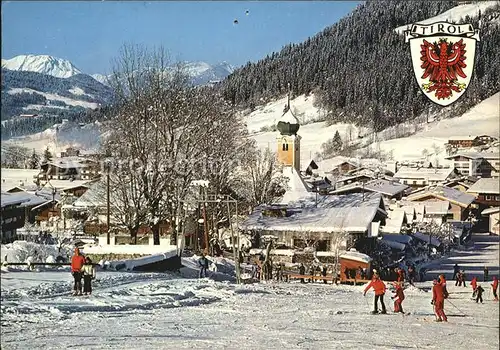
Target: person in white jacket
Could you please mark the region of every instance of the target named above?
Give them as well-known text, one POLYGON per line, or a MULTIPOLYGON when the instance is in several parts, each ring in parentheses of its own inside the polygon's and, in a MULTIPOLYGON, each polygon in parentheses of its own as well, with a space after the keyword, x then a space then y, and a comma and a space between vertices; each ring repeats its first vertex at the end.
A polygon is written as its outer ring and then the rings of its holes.
POLYGON ((92 280, 94 280, 96 276, 96 270, 93 264, 92 265, 92 261, 88 256, 87 258, 86 256, 85 263, 82 267, 81 271, 83 275, 84 284, 83 289, 84 295, 91 295, 92 291, 92 285, 91 287, 92 280))

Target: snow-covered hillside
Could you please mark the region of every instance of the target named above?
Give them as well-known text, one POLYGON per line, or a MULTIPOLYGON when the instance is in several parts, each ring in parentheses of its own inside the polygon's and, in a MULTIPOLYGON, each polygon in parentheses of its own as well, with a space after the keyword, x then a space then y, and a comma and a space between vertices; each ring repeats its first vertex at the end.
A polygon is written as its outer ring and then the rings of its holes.
POLYGON ((10 59, 2 59, 2 68, 17 71, 28 71, 51 75, 60 78, 67 78, 77 74, 83 73, 74 65, 69 61, 59 58, 47 55, 20 55, 10 59))
MULTIPOLYGON (((429 24, 441 21, 457 22, 463 19, 467 16, 473 18, 478 16, 479 12, 483 12, 487 9, 496 6, 500 5, 500 1, 477 1, 477 2, 466 4, 460 5, 453 8, 438 15, 418 22, 422 24, 429 24)), ((396 32, 402 34, 408 27, 411 23, 395 28, 396 32)))
POLYGON ((434 144, 440 147, 440 153, 431 155, 430 160, 433 161, 437 158, 440 164, 446 164, 445 158, 446 154, 444 145, 450 137, 461 137, 483 135, 489 135, 500 139, 500 93, 498 93, 483 101, 459 117, 442 120, 425 125, 425 129, 409 137, 394 139, 380 142, 380 146, 383 151, 392 152, 396 160, 409 160, 422 159, 422 153, 425 148, 429 153, 433 153, 434 144))
MULTIPOLYGON (((49 101, 60 101, 64 103, 69 106, 77 106, 94 109, 99 106, 97 103, 79 100, 66 97, 55 94, 42 92, 35 90, 27 88, 13 88, 9 90, 8 89, 7 93, 12 95, 22 93, 39 94, 45 97, 49 101)), ((68 91, 76 96, 89 95, 84 93, 82 89, 74 88, 68 91)), ((26 106, 25 109, 29 109, 26 106)), ((43 107, 48 107, 46 106, 40 106, 43 107)))
MULTIPOLYGON (((451 136, 485 135, 499 136, 499 104, 500 92, 479 103, 479 104, 461 116, 434 122, 425 125, 423 130, 409 137, 383 141, 379 143, 382 150, 388 152, 392 151, 396 160, 409 159, 422 159, 422 150, 426 149, 432 153, 434 143, 441 148, 439 160, 442 164, 446 163, 443 158, 445 156, 444 145, 451 136)), ((333 137, 337 129, 343 138, 351 128, 353 139, 357 138, 360 131, 362 135, 365 131, 349 124, 336 124, 327 126, 325 122, 316 122, 301 126, 298 133, 301 137, 301 166, 307 166, 316 153, 321 151, 321 145, 333 137)), ((282 113, 286 98, 266 105, 247 115, 245 119, 249 130, 254 132, 253 136, 261 150, 269 147, 274 151, 277 146, 276 139, 278 131, 256 132, 264 127, 269 127, 276 124, 282 113)), ((312 99, 300 96, 291 101, 291 107, 306 115, 300 120, 308 121, 320 119, 320 111, 313 106, 312 99)), ((434 160, 434 154, 430 160, 434 160)))
POLYGON ((108 85, 108 76, 101 74, 93 74, 90 76, 102 84, 107 85, 108 85))

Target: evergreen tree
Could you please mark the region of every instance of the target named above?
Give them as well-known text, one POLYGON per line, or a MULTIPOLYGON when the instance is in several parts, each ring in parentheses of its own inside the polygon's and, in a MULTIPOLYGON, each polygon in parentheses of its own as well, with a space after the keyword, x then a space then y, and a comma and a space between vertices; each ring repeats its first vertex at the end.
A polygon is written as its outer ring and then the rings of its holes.
POLYGON ((45 148, 43 155, 43 163, 47 163, 51 161, 53 157, 52 154, 48 148, 49 147, 45 148))
POLYGON ((333 147, 336 152, 338 152, 342 150, 342 147, 343 145, 341 137, 338 131, 338 129, 335 133, 333 140, 333 147))
POLYGON ((36 152, 34 148, 33 151, 33 152, 29 160, 29 165, 30 169, 36 169, 39 167, 40 163, 40 158, 38 154, 36 152))

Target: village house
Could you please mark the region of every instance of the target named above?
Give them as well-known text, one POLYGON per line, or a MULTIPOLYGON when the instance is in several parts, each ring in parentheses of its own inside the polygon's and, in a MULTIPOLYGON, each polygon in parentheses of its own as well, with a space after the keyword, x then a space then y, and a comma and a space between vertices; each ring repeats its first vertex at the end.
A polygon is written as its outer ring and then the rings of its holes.
POLYGON ((446 168, 417 168, 402 166, 404 167, 399 168, 394 177, 396 179, 401 183, 409 186, 414 188, 418 188, 428 186, 436 185, 449 180, 459 177, 459 173, 454 167, 446 168))
POLYGON ((500 205, 500 186, 499 179, 493 178, 481 178, 467 190, 467 194, 468 193, 476 197, 475 202, 479 204, 480 209, 491 207, 498 206, 500 205))
POLYGON ((474 136, 468 135, 470 136, 450 137, 448 140, 448 145, 458 148, 468 148, 473 147, 476 137, 474 136))
POLYGON ((26 188, 16 186, 8 190, 7 193, 16 195, 27 200, 22 205, 25 209, 25 221, 29 223, 34 223, 38 224, 43 221, 47 221, 51 216, 57 215, 58 211, 55 207, 60 200, 60 193, 52 189, 46 187, 40 188, 36 187, 34 188, 30 187, 26 188))
POLYGON ((465 176, 484 177, 499 177, 500 169, 500 154, 497 152, 462 152, 447 157, 445 158, 453 161, 453 165, 459 173, 465 176))
POLYGON ((376 192, 382 194, 384 198, 391 199, 401 199, 408 188, 409 190, 409 186, 402 184, 398 182, 384 179, 374 179, 364 182, 357 182, 353 183, 340 187, 330 192, 330 194, 336 194, 336 195, 353 193, 376 192))
MULTIPOLYGON (((406 198, 408 201, 423 202, 426 206, 426 212, 424 216, 428 215, 427 210, 430 202, 449 202, 449 208, 447 218, 455 220, 463 221, 468 219, 470 214, 475 197, 470 194, 461 192, 461 191, 441 185, 442 186, 436 186, 428 187, 413 193, 406 198)), ((436 212, 434 214, 440 215, 443 211, 446 204, 443 204, 443 208, 436 208, 436 212)))
POLYGON ((357 237, 367 237, 378 236, 378 225, 385 225, 386 212, 384 203, 381 195, 377 193, 368 193, 364 196, 358 193, 340 196, 330 195, 321 195, 316 199, 313 195, 301 198, 297 201, 288 205, 260 206, 239 226, 242 230, 254 232, 257 237, 272 236, 278 244, 293 248, 309 246, 313 241, 317 251, 334 251, 336 248, 335 244, 336 240, 335 236, 344 233, 349 235, 342 244, 342 248, 346 248, 348 244, 354 242, 357 237))
POLYGON ((65 149, 67 150, 61 152, 60 155, 61 158, 72 157, 76 157, 80 156, 80 150, 70 147, 69 147, 65 149))
POLYGON ((22 228, 25 223, 25 209, 20 205, 28 200, 25 197, 17 194, 10 194, 2 191, 0 198, 1 198, 1 223, 2 227, 0 232, 2 245, 14 241, 17 234, 17 229, 22 228))
POLYGON ((57 180, 91 180, 100 176, 100 165, 95 161, 79 157, 66 157, 64 158, 56 158, 51 161, 41 165, 41 171, 38 177, 38 181, 45 181, 54 179, 57 180))
POLYGON ((484 216, 488 217, 488 228, 490 233, 493 234, 500 235, 500 207, 492 207, 487 209, 486 209, 481 212, 481 215, 484 216))
POLYGON ((467 192, 468 189, 476 182, 477 182, 478 178, 471 176, 465 176, 460 178, 452 179, 441 184, 445 186, 456 189, 462 192, 467 192))

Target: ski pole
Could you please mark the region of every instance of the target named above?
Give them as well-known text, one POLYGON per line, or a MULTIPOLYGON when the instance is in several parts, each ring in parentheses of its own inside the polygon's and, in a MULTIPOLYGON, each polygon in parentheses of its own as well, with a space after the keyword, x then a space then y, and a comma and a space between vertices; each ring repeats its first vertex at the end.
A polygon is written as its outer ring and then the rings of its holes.
POLYGON ((448 302, 460 312, 465 316, 467 315, 453 303, 448 299, 448 302))

